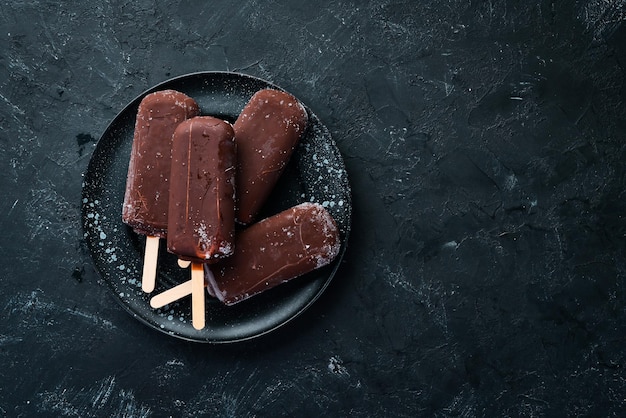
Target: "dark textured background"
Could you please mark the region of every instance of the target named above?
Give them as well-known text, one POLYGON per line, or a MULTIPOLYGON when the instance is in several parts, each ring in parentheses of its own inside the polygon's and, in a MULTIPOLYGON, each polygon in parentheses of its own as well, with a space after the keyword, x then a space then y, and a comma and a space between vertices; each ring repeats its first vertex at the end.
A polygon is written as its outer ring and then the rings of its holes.
POLYGON ((141 1, 2 1, 0 9, 0 310, 0 415, 80 417, 238 416, 545 416, 620 416, 626 406, 625 246, 626 8, 624 1, 408 1, 335 2, 257 1, 141 1), (345 158, 353 190, 354 219, 349 248, 339 273, 321 299, 299 319, 267 337, 236 345, 216 346, 186 343, 155 332, 132 318, 117 304, 96 273, 81 237, 80 206, 82 177, 97 140, 117 112, 144 90, 175 75, 208 70, 240 71, 272 81, 302 99, 329 128, 345 158))

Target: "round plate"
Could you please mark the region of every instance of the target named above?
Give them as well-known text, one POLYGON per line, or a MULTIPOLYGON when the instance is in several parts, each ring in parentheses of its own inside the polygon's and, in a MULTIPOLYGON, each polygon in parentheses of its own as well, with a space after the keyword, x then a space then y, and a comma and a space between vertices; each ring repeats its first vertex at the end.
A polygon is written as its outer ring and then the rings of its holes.
POLYGON ((165 244, 161 244, 156 290, 148 295, 141 290, 141 275, 145 237, 136 234, 121 221, 121 212, 134 129, 135 118, 139 103, 146 94, 159 90, 172 89, 185 93, 197 101, 203 115, 211 115, 233 122, 254 93, 263 88, 282 89, 266 81, 244 74, 220 72, 200 72, 177 77, 156 85, 129 103, 112 121, 100 139, 91 158, 84 180, 82 198, 82 213, 84 236, 97 269, 123 307, 136 318, 150 326, 169 335, 192 341, 218 343, 241 341, 262 335, 277 328, 299 315, 319 297, 335 274, 345 251, 351 220, 351 198, 348 180, 343 160, 328 130, 306 106, 310 122, 307 130, 260 216, 265 217, 305 201, 318 202, 325 206, 333 216, 339 227, 343 246, 336 259, 329 265, 232 306, 228 307, 207 295, 206 306, 206 327, 201 330, 194 329, 191 323, 191 297, 186 297, 161 309, 153 309, 149 303, 151 297, 177 284, 189 279, 189 271, 178 267, 175 257, 164 250, 165 244))

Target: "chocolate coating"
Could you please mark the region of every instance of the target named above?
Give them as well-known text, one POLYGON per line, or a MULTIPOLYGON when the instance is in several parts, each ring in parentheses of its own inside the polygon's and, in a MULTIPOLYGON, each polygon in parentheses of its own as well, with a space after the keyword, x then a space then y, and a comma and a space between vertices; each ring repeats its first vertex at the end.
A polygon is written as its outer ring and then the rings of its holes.
POLYGON ((254 94, 242 111, 234 124, 234 128, 238 151, 237 196, 237 221, 244 224, 252 222, 271 192, 283 171, 307 125, 308 117, 306 110, 294 96, 284 92, 271 89, 264 89, 254 94))
POLYGON ((163 238, 167 235, 168 201, 172 135, 177 126, 184 120, 199 114, 199 107, 193 99, 182 93, 171 89, 148 94, 141 102, 137 113, 122 213, 122 220, 138 233, 163 238))
POLYGON ((318 204, 312 203, 303 203, 254 224, 238 233, 236 240, 236 249, 235 254, 208 268, 212 274, 206 274, 210 294, 214 295, 225 304, 231 305, 246 299, 254 295, 328 264, 336 257, 340 249, 340 239, 337 225, 328 211, 318 204))
POLYGON ((172 156, 169 197, 169 213, 167 243, 168 250, 182 259, 197 262, 213 262, 232 253, 234 241, 234 209, 236 150, 233 128, 228 122, 209 116, 200 116, 186 120, 179 125, 173 134, 172 156))

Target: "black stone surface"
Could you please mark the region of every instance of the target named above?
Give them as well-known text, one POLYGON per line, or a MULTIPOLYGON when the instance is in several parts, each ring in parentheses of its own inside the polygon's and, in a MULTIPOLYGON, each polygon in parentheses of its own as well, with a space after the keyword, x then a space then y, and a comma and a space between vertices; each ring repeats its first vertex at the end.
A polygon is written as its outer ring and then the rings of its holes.
POLYGON ((625 195, 626 119, 626 7, 622 1, 511 1, 229 2, 154 1, 42 2, 4 1, 0 8, 0 247, 0 416, 82 417, 241 416, 620 416, 626 405, 625 345, 626 211, 625 195), (153 331, 128 315, 116 302, 95 271, 83 241, 80 218, 82 177, 99 136, 118 111, 144 90, 175 75, 210 70, 242 72, 269 80, 299 96, 330 130, 344 156, 353 190, 354 217, 348 251, 336 278, 315 305, 291 324, 261 339, 227 346, 186 343, 153 331))

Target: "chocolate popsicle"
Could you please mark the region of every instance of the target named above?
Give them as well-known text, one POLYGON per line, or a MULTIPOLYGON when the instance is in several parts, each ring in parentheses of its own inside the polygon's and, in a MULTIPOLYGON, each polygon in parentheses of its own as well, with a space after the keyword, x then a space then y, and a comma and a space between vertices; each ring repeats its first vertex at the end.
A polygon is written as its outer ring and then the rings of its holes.
POLYGON ((232 256, 210 266, 205 265, 205 271, 209 293, 214 295, 226 305, 232 305, 254 295, 328 264, 337 256, 340 248, 340 240, 338 228, 330 213, 320 205, 315 203, 303 203, 252 225, 237 234, 236 241, 236 251, 232 256))
POLYGON ((300 102, 290 94, 272 89, 264 89, 254 94, 246 105, 233 125, 237 144, 238 161, 237 172, 237 200, 236 220, 244 225, 252 222, 266 200, 283 171, 307 125, 308 117, 306 110, 300 102))
POLYGON ((167 247, 170 252, 177 255, 180 259, 200 263, 215 262, 220 258, 229 256, 233 252, 234 230, 234 209, 236 149, 233 128, 228 122, 209 116, 199 116, 182 122, 175 131, 173 137, 169 199, 167 247))
POLYGON ((178 124, 184 120, 199 114, 199 107, 193 99, 180 92, 172 90, 165 90, 149 94, 140 102, 137 114, 121 219, 137 233, 147 236, 142 279, 142 287, 145 292, 151 292, 154 288, 159 240, 166 237, 172 135, 178 124))
POLYGON ((202 116, 186 120, 179 125, 173 134, 172 157, 169 196, 168 226, 167 243, 168 251, 178 256, 180 260, 191 261, 192 326, 197 329, 203 329, 205 324, 204 279, 203 263, 214 263, 221 258, 229 256, 233 252, 234 230, 234 207, 236 150, 233 128, 228 122, 209 116, 202 116))

